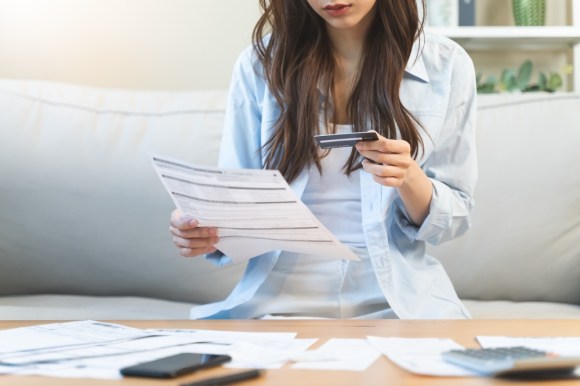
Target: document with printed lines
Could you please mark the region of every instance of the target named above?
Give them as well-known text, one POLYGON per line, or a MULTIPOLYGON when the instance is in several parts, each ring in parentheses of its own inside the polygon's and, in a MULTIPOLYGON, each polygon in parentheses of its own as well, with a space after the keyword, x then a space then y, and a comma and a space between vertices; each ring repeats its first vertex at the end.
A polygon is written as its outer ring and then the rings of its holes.
POLYGON ((195 165, 182 161, 153 154, 152 161, 156 172, 178 208, 184 213, 197 220, 202 227, 218 227, 219 241, 215 247, 236 262, 241 262, 270 251, 281 250, 315 255, 332 259, 360 260, 349 248, 339 242, 295 194, 281 174, 275 170, 241 169, 228 169, 195 165))

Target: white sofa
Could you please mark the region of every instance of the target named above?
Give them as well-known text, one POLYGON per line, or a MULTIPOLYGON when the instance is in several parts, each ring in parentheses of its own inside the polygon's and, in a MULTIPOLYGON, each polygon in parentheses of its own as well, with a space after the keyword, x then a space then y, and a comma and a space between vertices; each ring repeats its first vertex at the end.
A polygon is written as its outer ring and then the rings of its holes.
MULTIPOLYGON (((203 260, 181 258, 173 247, 168 231, 169 214, 174 207, 149 163, 148 153, 158 153, 208 165, 216 163, 226 92, 152 92, 102 89, 35 81, 0 80, 0 319, 187 319, 190 306, 224 298, 242 273, 243 265, 218 268, 203 260)), ((430 250, 444 262, 460 294, 475 318, 580 318, 580 94, 488 96, 480 98, 478 137, 480 176, 472 229, 462 238, 430 250)))

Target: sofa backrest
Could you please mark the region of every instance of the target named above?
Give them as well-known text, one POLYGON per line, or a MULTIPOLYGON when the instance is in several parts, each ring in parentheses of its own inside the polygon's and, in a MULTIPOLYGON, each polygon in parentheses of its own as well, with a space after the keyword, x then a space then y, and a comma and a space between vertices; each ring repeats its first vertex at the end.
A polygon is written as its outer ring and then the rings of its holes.
POLYGON ((476 205, 474 210, 472 228, 462 237, 429 250, 442 260, 461 298, 525 301, 550 301, 580 304, 580 94, 507 94, 479 97, 477 140, 479 167, 479 179, 475 195, 476 205))
POLYGON ((216 164, 221 133, 226 92, 147 92, 100 89, 33 81, 0 80, 0 295, 48 293, 99 295, 129 295, 201 303, 222 298, 228 294, 244 266, 234 266, 220 269, 201 259, 186 259, 178 255, 169 235, 169 216, 174 206, 155 173, 148 157, 149 152, 178 157, 192 162, 209 165, 216 164))
MULTIPOLYGON (((129 295, 201 303, 223 298, 238 279, 244 267, 240 265, 218 268, 200 259, 186 259, 179 256, 168 233, 169 217, 173 204, 155 174, 147 156, 150 152, 172 156, 196 163, 211 165, 216 164, 226 99, 226 92, 152 92, 100 89, 33 81, 0 81, 0 295, 47 293, 99 295, 129 295)), ((461 238, 428 250, 442 260, 462 298, 569 302, 580 303, 580 95, 569 94, 486 95, 479 98, 478 125, 479 178, 472 228, 461 238)))

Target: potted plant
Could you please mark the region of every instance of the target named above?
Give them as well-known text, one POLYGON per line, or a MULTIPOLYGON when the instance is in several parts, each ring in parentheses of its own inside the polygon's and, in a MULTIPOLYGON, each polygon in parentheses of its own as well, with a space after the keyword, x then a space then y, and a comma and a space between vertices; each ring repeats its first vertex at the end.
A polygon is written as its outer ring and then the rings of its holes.
POLYGON ((512 5, 515 24, 518 26, 543 26, 545 23, 545 13, 546 7, 545 0, 512 0, 512 5))
POLYGON ((539 75, 537 83, 531 83, 533 69, 533 65, 530 60, 526 60, 517 70, 510 68, 504 69, 499 80, 494 76, 490 76, 483 82, 482 77, 479 73, 477 79, 477 87, 478 93, 518 92, 531 92, 536 91, 553 92, 562 87, 563 83, 562 78, 557 72, 553 72, 547 75, 542 71, 539 75))

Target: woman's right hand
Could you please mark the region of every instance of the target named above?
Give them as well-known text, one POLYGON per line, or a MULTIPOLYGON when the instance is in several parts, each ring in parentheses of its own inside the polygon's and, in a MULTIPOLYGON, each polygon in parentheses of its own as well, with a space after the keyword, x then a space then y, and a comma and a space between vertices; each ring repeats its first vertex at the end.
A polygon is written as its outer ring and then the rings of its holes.
POLYGON ((199 227, 198 222, 190 217, 185 215, 177 209, 171 213, 170 227, 170 231, 173 236, 173 242, 178 248, 181 255, 187 257, 192 257, 217 251, 214 245, 220 240, 217 234, 217 228, 203 227, 199 227))

